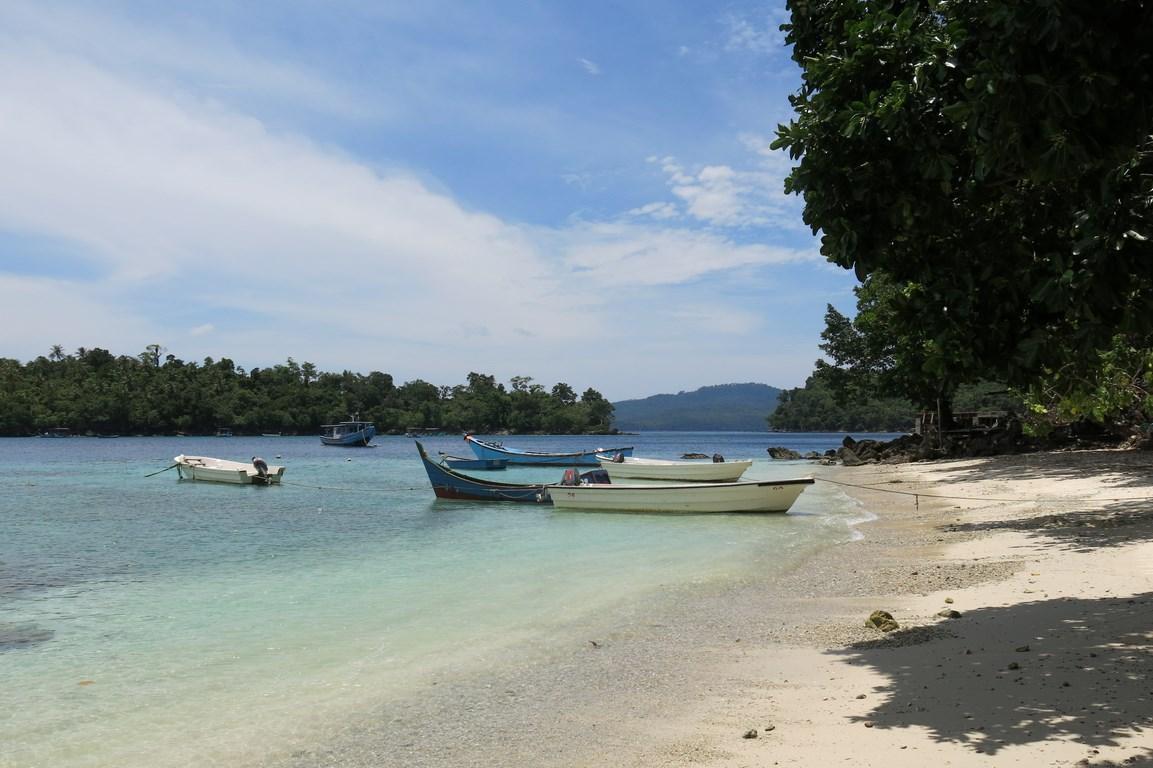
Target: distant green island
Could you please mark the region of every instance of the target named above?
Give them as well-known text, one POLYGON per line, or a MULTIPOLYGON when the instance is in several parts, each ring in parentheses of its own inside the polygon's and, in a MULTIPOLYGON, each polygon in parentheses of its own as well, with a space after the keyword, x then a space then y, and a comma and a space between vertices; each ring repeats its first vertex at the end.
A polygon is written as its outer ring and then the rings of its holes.
POLYGON ((26 363, 0 357, 0 436, 25 436, 43 434, 214 434, 227 428, 232 434, 316 434, 322 425, 356 417, 374 422, 381 433, 401 434, 412 431, 596 434, 611 432, 612 404, 592 387, 579 394, 563 382, 547 388, 527 376, 514 376, 507 387, 488 374, 469 373, 464 384, 443 387, 418 379, 397 386, 389 373, 322 372, 309 362, 298 363, 290 357, 284 364, 246 370, 227 358, 184 361, 155 344, 136 355, 114 355, 104 348, 80 349, 70 354, 57 345, 47 354, 26 363))

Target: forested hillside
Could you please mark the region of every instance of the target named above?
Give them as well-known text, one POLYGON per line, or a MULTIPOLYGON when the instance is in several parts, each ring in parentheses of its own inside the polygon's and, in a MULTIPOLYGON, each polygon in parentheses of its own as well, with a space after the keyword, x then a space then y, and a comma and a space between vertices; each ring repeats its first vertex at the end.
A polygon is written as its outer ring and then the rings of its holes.
POLYGON ((661 394, 642 399, 614 402, 614 427, 623 431, 661 430, 706 431, 712 430, 731 431, 763 431, 767 429, 767 418, 777 406, 780 389, 763 384, 745 383, 708 386, 694 391, 675 394, 661 394))
POLYGON ((560 382, 548 390, 524 376, 512 377, 509 390, 491 376, 470 372, 466 384, 449 387, 416 380, 396 386, 390 374, 374 371, 368 374, 320 372, 311 362, 297 363, 290 358, 283 364, 246 371, 227 358, 186 363, 153 344, 138 356, 115 356, 105 349, 80 349, 69 355, 59 348, 26 364, 0 357, 0 436, 36 435, 50 429, 65 428, 77 434, 162 434, 178 432, 210 434, 225 426, 240 434, 270 432, 316 434, 321 424, 349 419, 354 414, 374 422, 381 433, 400 433, 413 428, 439 428, 447 431, 581 433, 599 433, 609 431, 613 405, 591 387, 580 396, 568 385, 560 382))

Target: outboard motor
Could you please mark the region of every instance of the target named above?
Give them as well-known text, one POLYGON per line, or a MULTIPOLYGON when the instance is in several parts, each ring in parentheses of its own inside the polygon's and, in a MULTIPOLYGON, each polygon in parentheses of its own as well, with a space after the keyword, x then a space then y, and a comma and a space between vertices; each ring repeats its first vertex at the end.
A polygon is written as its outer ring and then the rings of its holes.
POLYGON ((712 459, 713 463, 723 463, 725 460, 722 455, 718 453, 714 453, 712 459))
POLYGON ((268 478, 268 466, 264 459, 254 456, 252 460, 253 465, 256 470, 259 478, 268 478))

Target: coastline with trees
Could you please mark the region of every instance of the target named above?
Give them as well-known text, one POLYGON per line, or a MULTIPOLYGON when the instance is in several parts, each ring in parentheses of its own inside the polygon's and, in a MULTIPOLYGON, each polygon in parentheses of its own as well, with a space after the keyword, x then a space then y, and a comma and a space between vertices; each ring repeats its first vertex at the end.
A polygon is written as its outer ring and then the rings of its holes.
POLYGON ((48 354, 25 363, 0 357, 0 436, 31 436, 62 428, 74 434, 213 434, 225 427, 237 434, 315 434, 322 424, 347 420, 355 414, 376 424, 379 433, 400 434, 413 430, 579 434, 610 434, 613 405, 592 387, 579 394, 566 383, 558 383, 547 389, 527 376, 514 376, 507 387, 490 375, 471 372, 464 385, 440 386, 418 379, 397 385, 389 373, 323 372, 310 362, 296 363, 292 358, 271 367, 244 369, 227 357, 187 363, 154 344, 136 356, 116 355, 102 348, 80 349, 69 355, 57 344, 48 354))

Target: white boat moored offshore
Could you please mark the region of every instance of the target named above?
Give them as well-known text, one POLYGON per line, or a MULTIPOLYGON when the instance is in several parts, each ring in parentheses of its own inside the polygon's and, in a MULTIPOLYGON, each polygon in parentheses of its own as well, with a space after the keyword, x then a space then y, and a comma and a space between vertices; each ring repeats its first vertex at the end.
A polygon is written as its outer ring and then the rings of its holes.
POLYGON ((209 457, 180 455, 173 458, 181 479, 236 484, 258 484, 262 485, 279 484, 286 468, 282 466, 269 466, 261 459, 254 457, 252 464, 209 457))
POLYGON ((654 480, 684 482, 734 482, 753 464, 751 459, 731 461, 709 461, 669 460, 634 457, 597 455, 598 461, 601 467, 607 471, 614 484, 619 480, 654 480))
POLYGON ((628 485, 611 484, 551 485, 546 487, 554 507, 560 509, 595 511, 711 513, 748 512, 786 512, 807 486, 815 483, 811 477, 799 479, 716 483, 640 484, 628 485))

